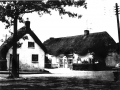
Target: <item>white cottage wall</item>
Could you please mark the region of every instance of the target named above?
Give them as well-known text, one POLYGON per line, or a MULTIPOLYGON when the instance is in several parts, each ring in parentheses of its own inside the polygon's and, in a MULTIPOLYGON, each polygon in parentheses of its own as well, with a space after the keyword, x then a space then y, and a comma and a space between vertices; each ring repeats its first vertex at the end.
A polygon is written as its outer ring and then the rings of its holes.
MULTIPOLYGON (((21 39, 18 41, 21 43, 23 43, 21 47, 17 49, 17 54, 19 54, 19 65, 20 69, 25 70, 37 70, 44 69, 45 65, 45 53, 41 47, 36 43, 35 42, 33 38, 28 34, 26 34, 28 37, 29 38, 25 40, 21 39), (38 63, 32 63, 32 54, 37 54, 38 56, 38 63), (28 48, 28 42, 34 42, 34 48, 28 48)), ((10 54, 12 54, 12 48, 10 48, 7 54, 7 68, 9 69, 10 54)))
POLYGON ((47 54, 46 56, 47 56, 50 61, 51 59, 51 66, 54 67, 58 67, 58 62, 59 64, 57 57, 56 56, 47 54))

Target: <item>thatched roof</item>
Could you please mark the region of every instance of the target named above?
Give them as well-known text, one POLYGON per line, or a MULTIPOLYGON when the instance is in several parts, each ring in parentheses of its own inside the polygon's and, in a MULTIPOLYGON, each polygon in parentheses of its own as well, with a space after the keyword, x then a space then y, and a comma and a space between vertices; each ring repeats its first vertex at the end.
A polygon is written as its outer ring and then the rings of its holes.
POLYGON ((116 43, 113 39, 108 33, 104 31, 105 32, 92 33, 86 36, 84 35, 71 36, 67 37, 55 38, 51 38, 47 40, 43 43, 47 49, 48 53, 52 55, 56 55, 56 56, 61 54, 72 53, 73 53, 73 52, 78 54, 83 55, 88 53, 88 51, 93 52, 95 52, 97 54, 107 54, 105 53, 109 51, 107 50, 111 51, 109 50, 116 50, 116 43))
MULTIPOLYGON (((21 39, 25 34, 29 34, 40 47, 46 52, 47 51, 43 44, 42 43, 31 29, 27 30, 26 29, 25 25, 24 27, 20 28, 17 33, 17 40, 18 42, 20 38, 21 39)), ((11 35, 0 47, 0 60, 5 60, 6 59, 6 55, 8 51, 13 45, 13 35, 11 35)))

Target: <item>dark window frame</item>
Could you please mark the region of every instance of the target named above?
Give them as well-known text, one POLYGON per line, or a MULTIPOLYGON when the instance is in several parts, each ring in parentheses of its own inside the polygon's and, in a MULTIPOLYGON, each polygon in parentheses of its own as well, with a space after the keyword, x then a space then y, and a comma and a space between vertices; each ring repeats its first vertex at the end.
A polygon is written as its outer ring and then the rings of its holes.
POLYGON ((38 57, 39 59, 38 55, 39 54, 32 54, 32 63, 38 63, 38 57), (35 59, 36 59, 36 60, 35 61, 35 59))
POLYGON ((35 43, 33 42, 28 42, 28 48, 35 48, 35 43))

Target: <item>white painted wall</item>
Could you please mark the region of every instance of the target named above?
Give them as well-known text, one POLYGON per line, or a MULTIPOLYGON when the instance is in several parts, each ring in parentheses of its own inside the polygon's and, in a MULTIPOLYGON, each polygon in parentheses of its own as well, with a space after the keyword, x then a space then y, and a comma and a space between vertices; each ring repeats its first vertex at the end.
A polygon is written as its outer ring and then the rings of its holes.
MULTIPOLYGON (((45 65, 45 52, 41 49, 43 48, 39 47, 37 43, 35 43, 35 48, 28 48, 28 42, 31 41, 29 42, 34 42, 33 38, 28 34, 25 34, 28 36, 28 40, 25 40, 21 39, 18 41, 23 42, 22 46, 20 46, 22 47, 17 49, 17 54, 19 54, 19 63, 20 63, 19 67, 23 70, 35 70, 38 69, 36 70, 44 69, 45 65), (32 54, 38 54, 38 63, 32 63, 32 54)), ((12 48, 10 48, 7 54, 7 58, 6 56, 7 60, 7 68, 9 68, 10 54, 12 54, 12 48)))
POLYGON ((73 57, 73 63, 77 63, 78 61, 78 59, 79 55, 74 53, 73 55, 74 59, 73 57))
POLYGON ((51 63, 52 67, 58 67, 59 61, 57 57, 56 56, 47 54, 46 56, 47 56, 50 61, 51 59, 51 63))

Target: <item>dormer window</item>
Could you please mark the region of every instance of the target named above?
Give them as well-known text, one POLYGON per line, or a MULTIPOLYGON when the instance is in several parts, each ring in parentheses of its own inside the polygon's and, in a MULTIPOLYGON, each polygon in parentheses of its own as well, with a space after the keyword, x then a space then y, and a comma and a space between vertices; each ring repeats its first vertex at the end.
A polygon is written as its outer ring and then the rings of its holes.
POLYGON ((34 42, 28 42, 28 48, 35 48, 34 42))

